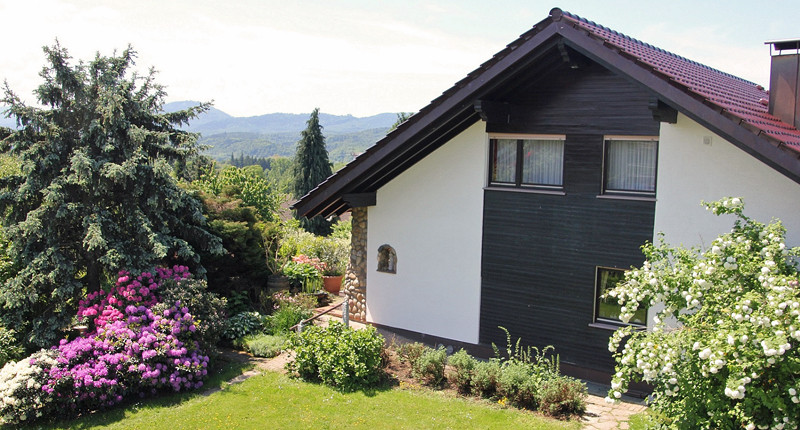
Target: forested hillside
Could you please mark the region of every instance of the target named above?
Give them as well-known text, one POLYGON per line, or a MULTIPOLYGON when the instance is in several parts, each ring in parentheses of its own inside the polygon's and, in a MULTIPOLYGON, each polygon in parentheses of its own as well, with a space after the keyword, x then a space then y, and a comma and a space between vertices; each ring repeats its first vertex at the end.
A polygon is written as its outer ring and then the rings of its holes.
MULTIPOLYGON (((187 130, 201 133, 200 144, 208 147, 205 153, 220 161, 227 161, 232 154, 259 157, 267 157, 275 155, 290 157, 294 154, 296 144, 300 137, 300 133, 306 126, 308 114, 296 114, 276 113, 250 117, 234 117, 218 109, 213 108, 192 121, 187 130)), ((333 115, 320 113, 319 117, 326 139, 330 160, 335 163, 348 161, 383 137, 398 117, 393 113, 385 113, 363 118, 359 118, 348 115, 333 115)), ((196 102, 186 101, 165 104, 165 110, 170 111, 182 109, 198 104, 196 102)))

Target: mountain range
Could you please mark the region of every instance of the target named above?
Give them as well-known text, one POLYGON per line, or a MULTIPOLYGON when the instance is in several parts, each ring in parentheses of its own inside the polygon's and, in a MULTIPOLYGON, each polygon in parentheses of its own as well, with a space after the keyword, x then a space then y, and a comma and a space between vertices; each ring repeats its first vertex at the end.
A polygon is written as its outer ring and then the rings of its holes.
MULTIPOLYGON (((240 154, 258 157, 268 157, 274 155, 292 157, 301 132, 305 127, 310 114, 274 113, 248 117, 234 117, 218 109, 212 107, 191 121, 185 129, 202 134, 198 143, 207 147, 206 154, 220 161, 229 160, 232 154, 238 157, 240 154)), ((396 113, 383 113, 367 117, 355 117, 351 115, 336 115, 320 113, 319 118, 326 140, 330 161, 335 162, 346 162, 382 138, 397 119, 396 113)), ((171 112, 187 108, 200 103, 192 101, 181 101, 164 104, 164 111, 171 112)), ((15 120, 0 116, 0 126, 15 127, 15 120)))
MULTIPOLYGON (((305 127, 310 114, 274 113, 248 117, 235 117, 213 107, 191 121, 186 129, 193 132, 202 133, 198 143, 207 147, 206 154, 220 161, 228 160, 231 156, 248 155, 256 157, 283 156, 292 157, 301 132, 305 127)), ((383 113, 367 117, 355 117, 351 115, 336 115, 320 113, 319 118, 325 136, 330 160, 335 163, 348 161, 384 136, 397 119, 396 113, 383 113)), ((164 109, 169 112, 187 108, 199 104, 192 101, 182 101, 165 104, 164 109)))

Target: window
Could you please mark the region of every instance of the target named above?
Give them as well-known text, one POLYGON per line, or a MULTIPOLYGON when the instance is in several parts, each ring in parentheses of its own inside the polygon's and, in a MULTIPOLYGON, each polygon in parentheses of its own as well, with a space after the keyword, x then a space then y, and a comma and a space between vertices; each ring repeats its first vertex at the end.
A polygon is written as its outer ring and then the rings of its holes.
POLYGON ((502 186, 554 188, 561 189, 563 184, 564 146, 564 136, 546 136, 540 137, 510 138, 502 137, 490 139, 491 155, 491 161, 490 184, 502 186))
POLYGON ((389 244, 384 244, 379 247, 378 252, 378 264, 377 271, 382 272, 396 274, 397 262, 397 256, 395 251, 389 244))
MULTIPOLYGON (((612 297, 601 298, 604 293, 614 288, 618 283, 624 279, 624 270, 602 267, 597 267, 596 273, 595 322, 608 322, 616 324, 625 324, 620 319, 621 307, 616 298, 612 297)), ((628 325, 646 326, 647 311, 647 307, 640 307, 629 321, 628 325)))
POLYGON ((658 142, 653 138, 609 138, 605 140, 604 185, 604 192, 609 193, 654 195, 656 187, 656 171, 657 149, 658 142))

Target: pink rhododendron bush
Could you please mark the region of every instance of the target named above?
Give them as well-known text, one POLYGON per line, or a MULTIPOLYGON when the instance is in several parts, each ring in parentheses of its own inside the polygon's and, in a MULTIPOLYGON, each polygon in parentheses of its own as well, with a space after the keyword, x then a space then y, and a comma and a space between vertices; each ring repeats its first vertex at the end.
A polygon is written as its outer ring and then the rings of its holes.
POLYGON ((800 424, 800 293, 796 263, 800 248, 788 249, 785 243, 785 230, 779 221, 763 224, 743 215, 743 202, 738 198, 729 198, 705 205, 717 215, 728 214, 737 217, 732 230, 715 239, 705 251, 648 244, 643 247, 646 260, 642 267, 628 271, 624 281, 608 292, 608 296, 616 297, 622 307, 622 319, 630 318, 639 306, 650 306, 655 312, 654 325, 651 331, 637 331, 632 327, 620 328, 611 338, 609 348, 615 355, 617 366, 607 401, 613 401, 624 393, 632 380, 645 380, 655 387, 651 405, 660 424, 669 428, 742 429, 796 429, 800 424))
POLYGON ((121 271, 115 286, 91 294, 79 304, 78 317, 90 327, 82 336, 70 341, 62 340, 59 345, 16 362, 9 363, 0 370, 0 423, 17 423, 57 413, 88 411, 111 406, 130 396, 147 396, 164 389, 178 391, 201 387, 206 376, 209 359, 200 335, 202 322, 180 301, 163 301, 159 294, 160 286, 166 283, 190 286, 198 281, 192 279, 186 267, 176 266, 171 269, 159 268, 154 274, 142 273, 137 276, 121 271))

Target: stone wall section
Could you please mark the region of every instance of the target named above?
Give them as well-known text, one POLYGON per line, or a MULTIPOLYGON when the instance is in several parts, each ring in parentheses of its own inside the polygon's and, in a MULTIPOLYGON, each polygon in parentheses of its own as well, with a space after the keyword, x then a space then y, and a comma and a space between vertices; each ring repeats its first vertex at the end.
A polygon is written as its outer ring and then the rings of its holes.
POLYGON ((367 253, 367 215, 368 211, 367 207, 360 207, 351 209, 352 221, 352 229, 350 259, 348 265, 344 282, 344 290, 348 303, 350 318, 357 321, 366 321, 367 253))

